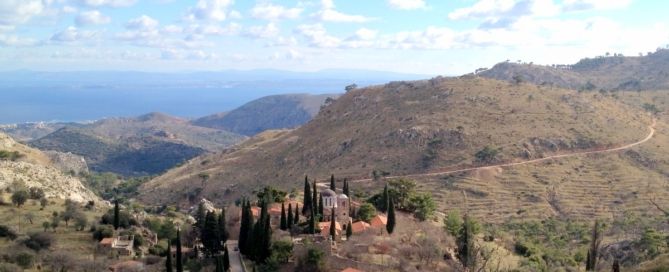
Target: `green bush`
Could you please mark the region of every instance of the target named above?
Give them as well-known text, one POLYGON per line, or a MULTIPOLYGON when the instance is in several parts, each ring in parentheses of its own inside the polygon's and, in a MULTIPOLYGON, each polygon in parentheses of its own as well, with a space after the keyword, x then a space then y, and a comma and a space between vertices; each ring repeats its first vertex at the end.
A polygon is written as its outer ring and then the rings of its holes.
POLYGON ((8 227, 3 225, 0 225, 0 237, 5 237, 11 240, 13 240, 17 238, 17 236, 16 232, 15 232, 8 227))
POLYGON ((48 233, 44 232, 35 232, 37 233, 33 233, 29 234, 29 238, 28 239, 24 241, 24 245, 27 247, 36 251, 39 251, 44 249, 48 249, 52 244, 54 239, 52 235, 48 233))

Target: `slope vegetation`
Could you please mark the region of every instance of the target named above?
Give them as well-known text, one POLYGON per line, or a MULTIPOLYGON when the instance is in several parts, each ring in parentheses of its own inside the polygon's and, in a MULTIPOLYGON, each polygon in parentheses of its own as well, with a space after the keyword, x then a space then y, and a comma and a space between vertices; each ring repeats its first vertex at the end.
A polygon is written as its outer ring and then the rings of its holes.
POLYGON ((657 51, 641 57, 627 57, 619 56, 584 59, 575 64, 556 67, 527 64, 518 64, 506 62, 497 64, 492 68, 478 74, 490 78, 511 81, 516 78, 540 85, 553 85, 565 88, 580 90, 633 91, 646 90, 654 90, 669 89, 669 49, 661 49, 657 51))
POLYGON ((192 122, 195 125, 225 130, 249 136, 252 136, 263 131, 270 129, 276 129, 293 128, 301 125, 312 119, 317 113, 328 97, 335 97, 338 95, 330 95, 286 94, 288 95, 276 95, 264 97, 250 102, 232 111, 204 117, 197 119, 192 122))
POLYGON ((207 152, 221 150, 244 139, 244 136, 221 130, 201 127, 191 125, 187 120, 173 117, 158 113, 153 113, 133 118, 114 118, 106 119, 79 127, 65 127, 41 138, 30 142, 30 145, 43 150, 52 150, 71 153, 82 156, 86 159, 93 171, 107 171, 127 175, 150 175, 160 173, 184 161, 207 152))
POLYGON ((611 147, 637 141, 646 136, 650 117, 641 111, 625 105, 608 96, 597 93, 586 93, 527 84, 513 85, 506 82, 474 77, 451 78, 441 78, 410 82, 397 82, 351 91, 324 108, 312 121, 295 130, 263 133, 246 142, 233 151, 200 157, 153 180, 144 186, 142 199, 148 202, 175 202, 194 192, 219 201, 229 200, 268 184, 286 189, 296 188, 305 174, 321 178, 333 174, 351 179, 368 178, 375 172, 380 175, 401 175, 524 160, 555 154, 611 147), (200 184, 202 174, 206 174, 211 178, 200 184))

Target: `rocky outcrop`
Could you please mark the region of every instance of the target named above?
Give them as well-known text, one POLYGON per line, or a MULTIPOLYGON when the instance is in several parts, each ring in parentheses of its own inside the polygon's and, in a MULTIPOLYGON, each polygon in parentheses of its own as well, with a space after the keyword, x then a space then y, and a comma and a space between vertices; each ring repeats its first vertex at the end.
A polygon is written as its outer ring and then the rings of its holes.
POLYGON ((88 173, 88 166, 86 161, 84 157, 73 154, 71 152, 63 153, 65 152, 49 151, 43 151, 51 160, 54 166, 64 172, 69 173, 73 173, 77 174, 84 173, 88 173))
POLYGON ((99 198, 84 186, 78 178, 66 175, 61 171, 53 167, 43 166, 20 161, 16 162, 4 161, 0 161, 0 190, 16 184, 20 184, 29 188, 34 187, 43 189, 47 198, 54 198, 69 199, 79 202, 94 201, 99 202, 99 198))

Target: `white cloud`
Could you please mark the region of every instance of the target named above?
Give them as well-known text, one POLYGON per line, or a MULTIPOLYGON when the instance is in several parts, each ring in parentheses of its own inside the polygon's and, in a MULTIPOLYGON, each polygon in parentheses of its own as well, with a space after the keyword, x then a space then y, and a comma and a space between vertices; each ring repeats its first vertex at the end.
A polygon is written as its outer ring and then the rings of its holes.
POLYGON ((270 3, 257 3, 251 10, 251 16, 257 19, 271 20, 288 19, 294 19, 298 18, 303 10, 302 8, 288 8, 283 6, 277 5, 270 3))
POLYGON ((134 5, 137 1, 138 0, 79 0, 80 4, 85 6, 96 7, 106 6, 111 7, 126 7, 134 5))
POLYGON ((37 43, 32 39, 22 38, 16 35, 9 35, 1 34, 0 32, 0 45, 1 47, 12 46, 27 46, 34 45, 37 43))
POLYGON ((506 27, 521 18, 528 17, 548 17, 560 14, 560 7, 554 4, 552 0, 480 0, 473 5, 468 7, 458 9, 448 14, 449 19, 453 20, 470 19, 484 19, 485 23, 482 26, 486 28, 506 27))
POLYGON ((197 20, 208 21, 223 21, 230 16, 228 9, 233 5, 233 0, 198 0, 198 1, 195 7, 190 7, 187 12, 186 19, 193 21, 197 20))
POLYGON ((75 19, 75 21, 78 26, 95 25, 107 24, 111 22, 111 18, 108 16, 106 16, 100 12, 96 10, 90 10, 92 11, 88 11, 80 13, 75 19))
POLYGON ((322 5, 322 9, 311 15, 321 21, 328 22, 340 22, 361 23, 370 21, 375 19, 361 15, 352 15, 343 13, 335 10, 335 6, 333 0, 322 0, 321 5, 322 5))
POLYGON ((338 38, 329 35, 323 25, 319 24, 313 24, 311 25, 299 25, 296 30, 301 35, 308 39, 310 46, 316 47, 327 48, 332 48, 340 46, 341 40, 338 38))
POLYGON ((567 11, 578 11, 595 9, 596 10, 615 9, 627 7, 631 2, 631 0, 565 0, 563 3, 563 9, 567 11))
POLYGON ((13 29, 16 25, 28 22, 32 18, 44 14, 47 8, 48 1, 36 0, 2 0, 0 3, 0 29, 13 29))
POLYGON ((427 6, 424 0, 388 0, 389 5, 393 8, 398 9, 405 10, 425 9, 427 6))
POLYGON ((125 26, 128 29, 140 30, 144 30, 155 29, 159 24, 159 22, 151 17, 146 15, 142 15, 142 16, 132 19, 127 22, 125 26))
POLYGON ((289 49, 286 53, 285 55, 287 60, 302 60, 305 58, 304 55, 297 51, 293 49, 289 49))
POLYGON ((361 40, 371 40, 377 37, 378 31, 365 28, 359 28, 355 33, 356 38, 360 39, 361 40))
POLYGON ((270 23, 264 26, 253 26, 248 29, 245 34, 246 35, 250 37, 257 38, 270 38, 278 36, 280 32, 279 28, 274 23, 270 23))
POLYGON ((76 28, 76 27, 71 26, 66 29, 53 35, 49 40, 56 42, 74 42, 90 40, 96 38, 100 32, 94 31, 83 31, 76 28))

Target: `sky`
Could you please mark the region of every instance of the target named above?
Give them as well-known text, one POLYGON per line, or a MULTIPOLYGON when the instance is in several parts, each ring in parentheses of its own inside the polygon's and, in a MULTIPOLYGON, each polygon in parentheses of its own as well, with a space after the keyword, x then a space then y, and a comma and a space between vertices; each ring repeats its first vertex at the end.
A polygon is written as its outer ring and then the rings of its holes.
POLYGON ((78 71, 107 70, 171 72, 265 69, 312 71, 327 69, 361 69, 425 74, 456 75, 465 73, 509 59, 542 64, 571 64, 582 58, 603 55, 607 52, 635 56, 669 45, 669 21, 666 16, 669 1, 633 0, 325 0, 319 1, 215 0, 0 0, 0 70, 78 71))

